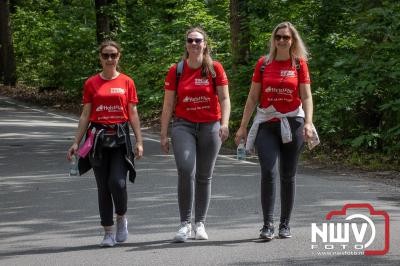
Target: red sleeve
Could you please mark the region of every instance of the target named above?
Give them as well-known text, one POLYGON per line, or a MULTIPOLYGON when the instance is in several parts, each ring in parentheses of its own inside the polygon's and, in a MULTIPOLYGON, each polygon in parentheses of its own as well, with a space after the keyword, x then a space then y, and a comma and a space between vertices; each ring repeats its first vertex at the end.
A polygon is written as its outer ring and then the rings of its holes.
POLYGON ((83 104, 91 103, 92 101, 93 94, 92 93, 92 85, 91 78, 89 78, 89 79, 85 81, 84 86, 83 96, 82 101, 83 104))
POLYGON ((137 104, 139 102, 138 99, 135 85, 133 79, 128 78, 128 103, 132 103, 137 104))
POLYGON ((228 85, 228 79, 226 74, 221 63, 217 61, 214 61, 213 63, 214 69, 216 73, 216 86, 221 86, 228 85))
POLYGON ((175 63, 169 70, 165 80, 164 89, 167 90, 176 90, 176 70, 177 66, 175 63))
POLYGON ((256 66, 255 67, 252 79, 253 82, 260 83, 262 82, 262 77, 260 71, 260 69, 262 65, 264 60, 265 60, 265 56, 262 56, 257 62, 256 66))
POLYGON ((300 81, 298 82, 305 84, 310 84, 311 82, 309 74, 308 66, 306 61, 302 59, 300 59, 300 78, 299 76, 300 81))

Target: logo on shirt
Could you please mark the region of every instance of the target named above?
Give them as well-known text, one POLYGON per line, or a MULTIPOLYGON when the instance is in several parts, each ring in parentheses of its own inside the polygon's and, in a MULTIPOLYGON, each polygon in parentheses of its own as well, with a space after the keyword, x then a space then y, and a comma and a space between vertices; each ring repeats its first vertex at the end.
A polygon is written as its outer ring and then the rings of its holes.
POLYGON ((266 93, 272 93, 288 95, 292 95, 293 91, 292 89, 288 88, 273 88, 269 86, 265 90, 266 93))
POLYGON ((199 86, 204 85, 209 85, 209 80, 207 79, 197 79, 196 77, 195 81, 195 85, 201 85, 199 86))
POLYGON ((108 111, 109 112, 119 112, 123 110, 121 106, 117 105, 101 105, 96 108, 96 112, 108 111))
POLYGON ((126 91, 122 88, 111 88, 111 94, 124 94, 125 92, 126 91))
POLYGON ((183 100, 183 103, 199 103, 210 102, 210 97, 203 96, 195 97, 186 96, 183 100))
POLYGON ((282 77, 295 77, 295 71, 291 70, 281 70, 280 75, 282 77))

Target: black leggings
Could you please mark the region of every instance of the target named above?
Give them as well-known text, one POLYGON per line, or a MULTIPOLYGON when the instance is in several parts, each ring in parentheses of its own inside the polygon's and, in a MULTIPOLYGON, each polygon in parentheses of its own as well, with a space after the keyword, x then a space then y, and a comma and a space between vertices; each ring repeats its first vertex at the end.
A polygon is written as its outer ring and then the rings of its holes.
POLYGON ((99 209, 101 220, 101 226, 111 226, 114 224, 113 217, 113 203, 114 201, 116 215, 124 215, 127 210, 127 195, 126 180, 128 168, 124 158, 125 146, 117 148, 104 148, 102 151, 102 157, 99 161, 93 168, 96 179, 98 191, 98 197, 99 209))
POLYGON ((288 118, 292 133, 292 141, 284 144, 282 142, 280 128, 280 122, 267 122, 260 124, 255 143, 257 149, 259 160, 261 167, 261 201, 263 213, 264 224, 273 223, 273 219, 275 199, 276 182, 279 168, 281 191, 281 214, 280 218, 281 222, 285 220, 289 222, 294 203, 295 193, 295 178, 299 156, 304 144, 303 130, 304 122, 303 118, 298 117, 294 118, 288 118), (279 157, 279 166, 278 164, 279 157))

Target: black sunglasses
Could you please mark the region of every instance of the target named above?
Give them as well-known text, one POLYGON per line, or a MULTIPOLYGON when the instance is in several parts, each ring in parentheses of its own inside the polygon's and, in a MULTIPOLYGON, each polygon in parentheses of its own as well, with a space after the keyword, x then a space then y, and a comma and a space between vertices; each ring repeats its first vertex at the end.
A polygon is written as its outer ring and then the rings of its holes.
POLYGON ((202 38, 193 38, 195 39, 191 38, 187 38, 187 43, 192 44, 193 42, 193 40, 196 44, 200 44, 203 40, 202 38))
POLYGON ((274 38, 275 38, 276 41, 280 41, 282 39, 285 41, 289 41, 291 38, 291 36, 287 35, 282 35, 276 34, 274 38))
POLYGON ((112 60, 116 59, 118 57, 118 53, 101 53, 101 56, 103 60, 107 60, 111 57, 112 60))

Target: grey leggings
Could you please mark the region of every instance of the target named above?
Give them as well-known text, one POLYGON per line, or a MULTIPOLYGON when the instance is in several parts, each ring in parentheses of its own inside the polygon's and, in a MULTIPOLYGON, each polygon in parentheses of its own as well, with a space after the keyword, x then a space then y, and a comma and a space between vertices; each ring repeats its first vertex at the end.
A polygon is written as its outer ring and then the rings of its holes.
POLYGON ((292 135, 292 142, 283 144, 281 139, 280 122, 267 122, 260 124, 259 130, 255 141, 261 167, 261 200, 264 220, 264 224, 273 223, 273 218, 275 198, 275 191, 279 167, 281 189, 280 193, 281 197, 281 222, 285 221, 289 222, 294 203, 295 193, 295 179, 298 161, 300 153, 304 145, 303 133, 304 119, 300 117, 288 118, 290 124, 292 135), (277 163, 279 157, 279 166, 277 163))
POLYGON ((211 194, 211 182, 213 171, 219 150, 221 146, 221 140, 219 136, 220 122, 202 123, 193 123, 178 117, 173 123, 172 134, 172 141, 174 153, 178 174, 178 199, 181 222, 190 222, 191 220, 193 201, 195 202, 195 222, 205 222, 211 194))

